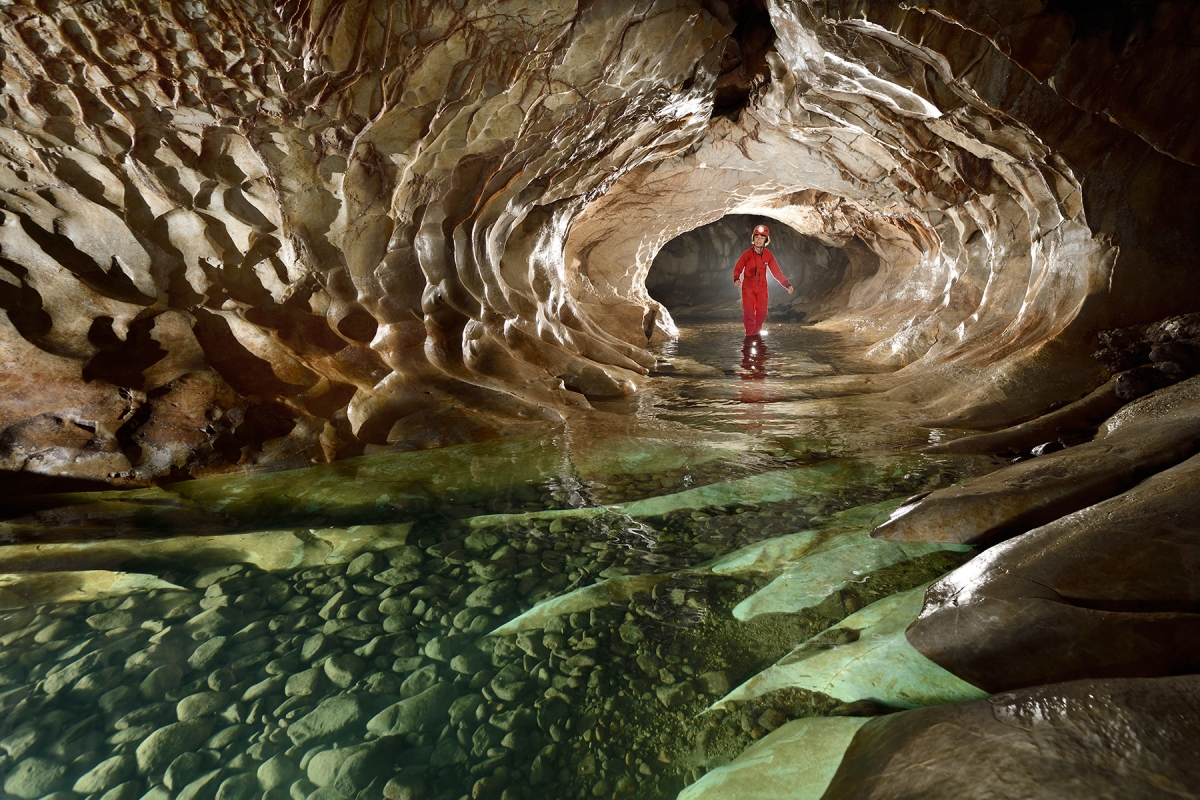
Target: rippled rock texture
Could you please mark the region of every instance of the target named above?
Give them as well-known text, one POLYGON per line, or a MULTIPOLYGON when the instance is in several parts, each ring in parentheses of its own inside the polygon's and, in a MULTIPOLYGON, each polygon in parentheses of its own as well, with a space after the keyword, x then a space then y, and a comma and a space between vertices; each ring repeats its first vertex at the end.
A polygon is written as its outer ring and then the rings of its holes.
POLYGON ((293 466, 389 447, 405 449, 496 437, 522 420, 553 421, 599 398, 634 392, 654 360, 641 347, 649 336, 673 334, 670 311, 651 301, 644 284, 655 253, 674 236, 732 213, 761 214, 823 241, 851 244, 878 259, 878 270, 845 272, 828 324, 867 334, 879 362, 937 368, 933 388, 913 392, 949 420, 1000 423, 1035 413, 1099 374, 1080 354, 1094 331, 1184 310, 1195 300, 1196 134, 1192 81, 1170 77, 1195 73, 1194 6, 1167 2, 1084 21, 1027 2, 984 13, 970 4, 653 2, 404 4, 102 1, 75 6, 49 1, 0 5, 0 343, 3 352, 2 469, 130 484, 251 464, 293 466))

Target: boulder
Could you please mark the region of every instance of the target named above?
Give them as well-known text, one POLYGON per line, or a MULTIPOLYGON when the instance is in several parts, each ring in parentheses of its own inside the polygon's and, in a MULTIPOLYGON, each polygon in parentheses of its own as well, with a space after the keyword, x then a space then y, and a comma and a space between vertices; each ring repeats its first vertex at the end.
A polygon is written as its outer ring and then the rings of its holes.
POLYGON ((876 717, 861 727, 855 735, 821 800, 1026 800, 1030 798, 1087 798, 1091 800, 1153 800, 1196 796, 1200 789, 1200 761, 1195 756, 1200 734, 1200 676, 1183 676, 1169 678, 1080 681, 1002 693, 985 699, 876 717))
POLYGON ((1086 677, 1157 677, 1200 669, 1200 571, 1196 563, 1200 532, 1192 522, 1200 518, 1200 455, 1148 479, 1130 491, 995 546, 928 588, 920 617, 907 632, 908 641, 925 656, 971 684, 994 691, 1086 677))

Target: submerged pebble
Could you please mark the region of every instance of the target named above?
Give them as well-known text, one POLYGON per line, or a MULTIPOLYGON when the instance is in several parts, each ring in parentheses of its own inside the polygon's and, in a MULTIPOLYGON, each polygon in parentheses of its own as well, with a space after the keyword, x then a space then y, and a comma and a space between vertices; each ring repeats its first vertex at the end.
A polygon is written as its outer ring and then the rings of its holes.
MULTIPOLYGON (((755 670, 885 588, 866 585, 776 629, 733 625, 728 614, 748 585, 688 570, 697 563, 760 540, 809 527, 832 512, 888 496, 906 495, 945 478, 932 471, 850 494, 674 512, 640 520, 609 512, 588 517, 524 518, 489 525, 423 522, 404 546, 360 555, 349 562, 272 575, 239 563, 201 570, 186 581, 187 589, 0 614, 0 634, 8 645, 0 657, 0 733, 6 794, 33 800, 69 790, 101 800, 258 797, 315 800, 336 795, 449 800, 473 797, 672 796, 706 764, 730 759, 750 742, 798 715, 821 712, 836 705, 815 695, 764 698, 728 713, 699 713, 755 670), (667 583, 603 607, 554 617, 543 629, 500 638, 487 633, 541 601, 611 576, 670 572, 667 583)), ((625 499, 679 485, 681 473, 605 488, 625 499)), ((602 493, 599 486, 549 488, 536 502, 552 504, 602 493)))

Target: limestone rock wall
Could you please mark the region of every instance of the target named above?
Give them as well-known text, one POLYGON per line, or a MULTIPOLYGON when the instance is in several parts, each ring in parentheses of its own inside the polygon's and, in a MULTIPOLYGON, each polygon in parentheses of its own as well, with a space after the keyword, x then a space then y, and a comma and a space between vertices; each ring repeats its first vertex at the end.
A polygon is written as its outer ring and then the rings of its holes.
POLYGON ((670 313, 658 313, 644 286, 654 256, 669 239, 731 213, 764 215, 824 241, 863 248, 829 296, 829 322, 873 338, 872 358, 922 370, 934 388, 913 395, 952 420, 1002 421, 1033 412, 1097 376, 1078 360, 1094 331, 1191 309, 1196 301, 1197 128, 1186 80, 1146 82, 1168 52, 1179 75, 1195 75, 1193 4, 1162 2, 1091 27, 1032 2, 982 14, 973 4, 685 0, 423 3, 105 0, 71 6, 47 0, 0 3, 0 469, 134 483, 239 466, 291 466, 383 448, 428 446, 497 435, 522 420, 548 421, 587 407, 586 397, 631 393, 654 359, 642 349, 648 334, 671 335, 670 313))
MULTIPOLYGON (((579 269, 581 294, 593 289, 601 306, 645 300, 639 290, 654 253, 675 235, 728 213, 758 213, 812 235, 859 240, 879 257, 882 268, 871 274, 851 273, 836 325, 875 337, 870 354, 881 362, 918 367, 922 385, 896 390, 926 404, 945 424, 995 424, 1027 416, 1099 379, 1083 343, 1117 319, 1149 320, 1194 307, 1196 251, 1178 245, 1196 237, 1186 218, 1196 213, 1198 178, 1185 145, 1197 115, 1172 109, 1165 90, 1144 92, 1119 84, 1140 97, 1096 112, 1075 89, 1086 80, 1083 52, 1112 49, 1103 69, 1145 72, 1157 47, 1177 52, 1198 24, 1194 11, 1167 2, 1113 19, 1081 12, 1080 20, 1037 4, 1011 4, 997 17, 1002 27, 969 24, 981 15, 967 3, 774 3, 770 7, 776 38, 770 81, 737 120, 715 119, 702 142, 680 158, 645 165, 627 175, 580 216, 567 246, 568 269, 579 269), (1148 119, 1170 120, 1171 137, 1148 135, 1148 119), (1041 41, 1044 25, 1056 32, 1052 45, 1041 41)), ((1190 56, 1172 67, 1190 75, 1190 56)))
POLYGON ((1 5, 0 194, 0 326, 5 396, 0 412, 0 467, 128 482, 254 463, 289 466, 361 452, 365 446, 440 444, 495 434, 499 420, 555 417, 550 409, 586 405, 580 394, 621 394, 654 359, 609 335, 579 311, 562 285, 561 242, 572 216, 629 165, 675 152, 702 130, 727 24, 689 3, 507 4, 402 4, 380 10, 369 4, 135 3, 111 0, 82 6, 15 4, 1 5))

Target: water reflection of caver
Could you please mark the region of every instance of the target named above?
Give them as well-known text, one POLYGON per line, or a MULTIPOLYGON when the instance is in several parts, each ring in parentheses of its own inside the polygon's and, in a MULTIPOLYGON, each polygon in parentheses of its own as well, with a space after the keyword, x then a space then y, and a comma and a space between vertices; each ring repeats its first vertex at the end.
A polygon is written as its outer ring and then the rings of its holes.
POLYGON ((761 336, 755 335, 745 337, 743 344, 740 378, 745 382, 738 388, 738 399, 741 403, 753 405, 756 408, 738 412, 740 428, 756 429, 765 423, 765 415, 759 407, 766 401, 766 387, 764 383, 767 373, 769 349, 761 336))
POLYGON ((741 375, 742 380, 762 380, 766 375, 769 349, 763 338, 759 335, 747 335, 743 343, 741 365, 744 370, 741 375))

